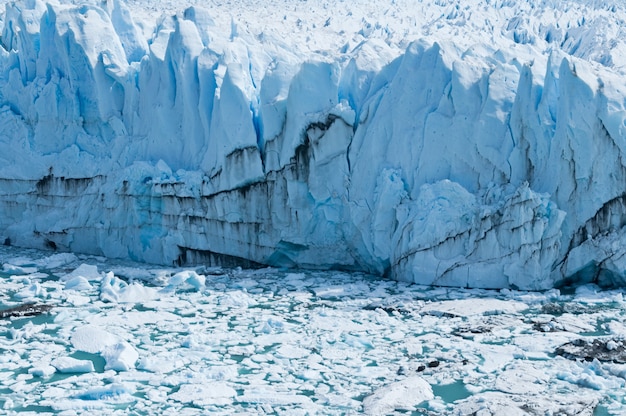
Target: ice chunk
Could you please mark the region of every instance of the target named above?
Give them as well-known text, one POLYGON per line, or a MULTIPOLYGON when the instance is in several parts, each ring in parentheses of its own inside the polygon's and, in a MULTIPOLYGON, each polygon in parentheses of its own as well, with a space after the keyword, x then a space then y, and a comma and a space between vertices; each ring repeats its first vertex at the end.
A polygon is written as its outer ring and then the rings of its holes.
POLYGON ((164 356, 150 356, 144 355, 139 358, 137 365, 137 368, 141 370, 155 373, 160 374, 166 374, 171 372, 179 368, 183 365, 182 361, 171 360, 164 356))
POLYGON ((37 268, 33 267, 24 267, 22 266, 6 263, 4 264, 3 265, 3 271, 10 274, 15 275, 26 275, 30 274, 35 273, 37 272, 37 268))
POLYGON ((16 293, 15 296, 20 299, 28 299, 40 297, 45 296, 46 292, 39 282, 32 282, 25 288, 16 293))
POLYGON ((74 348, 78 350, 93 353, 98 353, 106 360, 105 369, 110 369, 118 371, 127 371, 135 368, 135 364, 139 357, 138 351, 127 342, 123 341, 117 336, 96 326, 87 325, 76 329, 73 333, 70 339, 74 348))
POLYGON ((129 284, 114 275, 113 272, 108 272, 102 280, 100 287, 100 299, 104 301, 116 303, 139 303, 149 301, 158 297, 159 296, 158 291, 156 288, 145 286, 135 282, 129 284))
POLYGON ((39 268, 48 270, 58 268, 74 262, 79 261, 76 255, 72 253, 58 253, 53 255, 52 255, 36 261, 39 268))
POLYGON ((70 357, 61 357, 54 359, 51 363, 51 365, 56 368, 58 372, 63 373, 84 373, 93 372, 95 369, 92 361, 88 360, 81 360, 70 357))
POLYGON ((529 308, 527 305, 521 302, 511 300, 487 299, 482 299, 478 301, 474 299, 462 299, 460 300, 454 300, 426 303, 420 312, 424 313, 433 314, 439 316, 456 316, 465 317, 475 315, 485 315, 508 314, 519 313, 529 308))
POLYGON ((28 370, 28 373, 33 375, 37 377, 40 377, 47 378, 53 375, 57 370, 54 366, 48 365, 43 365, 39 366, 34 366, 28 370))
POLYGON ((67 290, 84 291, 89 291, 92 287, 88 280, 82 276, 77 276, 70 279, 65 282, 65 289, 67 290))
POLYGON ((100 354, 106 361, 105 369, 110 369, 118 371, 128 371, 135 368, 135 365, 139 357, 137 350, 128 343, 124 341, 108 345, 103 348, 100 354))
POLYGON ((278 393, 269 389, 258 387, 248 388, 244 390, 243 394, 236 396, 239 402, 255 404, 268 404, 274 406, 287 406, 296 404, 299 405, 310 405, 312 402, 310 398, 301 394, 284 394, 278 393))
POLYGON ((103 387, 90 389, 83 392, 77 394, 75 397, 82 400, 100 400, 115 399, 123 395, 128 394, 132 394, 134 391, 134 389, 130 388, 126 385, 121 383, 114 383, 103 387))
POLYGON ((210 382, 205 384, 185 384, 181 385, 179 390, 168 396, 172 399, 184 403, 192 404, 197 406, 224 405, 231 404, 237 394, 236 390, 223 383, 210 382))
POLYGON ((498 391, 515 394, 539 394, 545 390, 550 380, 543 370, 530 365, 526 365, 523 363, 519 365, 507 367, 504 371, 499 374, 495 382, 495 386, 498 391))
POLYGON ((98 271, 97 266, 88 264, 81 264, 80 266, 71 272, 61 276, 61 280, 66 282, 71 280, 77 277, 81 277, 89 281, 101 281, 102 275, 98 271))
POLYGON ((403 380, 391 383, 376 390, 373 394, 366 397, 363 401, 363 409, 365 414, 372 415, 390 414, 396 411, 414 411, 416 406, 423 402, 433 399, 434 395, 431 387, 422 377, 414 376, 403 380))
POLYGON ((199 290, 203 288, 205 284, 206 277, 197 273, 197 272, 190 270, 176 273, 170 278, 168 283, 166 287, 171 289, 176 288, 184 289, 189 288, 193 288, 199 290))
POLYGON ((96 326, 87 325, 77 328, 72 334, 70 340, 74 348, 78 350, 90 353, 98 353, 102 351, 107 347, 115 344, 119 342, 119 338, 116 336, 96 326))

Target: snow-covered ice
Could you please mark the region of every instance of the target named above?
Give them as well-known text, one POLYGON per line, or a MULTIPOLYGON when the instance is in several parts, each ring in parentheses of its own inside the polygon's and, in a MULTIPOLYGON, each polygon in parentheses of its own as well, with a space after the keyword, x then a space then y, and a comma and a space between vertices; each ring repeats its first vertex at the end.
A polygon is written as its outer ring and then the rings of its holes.
MULTIPOLYGON (((256 265, 361 271, 424 284, 485 288, 547 289, 574 281, 621 286, 626 280, 625 254, 626 110, 626 8, 618 1, 478 0, 462 4, 454 0, 377 2, 362 0, 263 1, 173 0, 18 0, 5 3, 0 15, 0 242, 162 264, 256 265)), ((203 291, 203 281, 191 279, 183 283, 203 291)), ((31 266, 8 263, 5 268, 21 267, 25 274, 31 266)), ((86 282, 68 280, 69 284, 81 289, 86 282)), ((23 293, 36 296, 37 287, 23 293)), ((58 256, 58 264, 72 259, 58 256)))
MULTIPOLYGON (((37 279, 43 289, 33 301, 53 307, 46 314, 0 319, 0 406, 4 414, 286 414, 502 414, 617 415, 626 412, 626 339, 624 289, 606 291, 592 284, 569 291, 552 290, 544 292, 427 287, 354 273, 330 272, 292 273, 275 269, 159 268, 78 255, 73 261, 59 265, 51 253, 0 246, 0 263, 22 259, 25 264, 39 264, 37 279), (82 270, 91 276, 89 286, 68 288, 61 277, 82 270), (132 285, 147 289, 134 291, 134 300, 102 299, 102 290, 123 292, 132 285), (124 272, 141 276, 141 280, 123 280, 127 285, 106 285, 108 276, 118 277, 124 272), (183 281, 191 276, 204 278, 204 286, 170 285, 171 280, 183 281), (88 300, 83 304, 68 301, 79 294, 88 300), (96 268, 100 281, 92 280, 96 268)), ((20 274, 2 273, 1 309, 23 304, 17 294, 31 283, 20 274)))

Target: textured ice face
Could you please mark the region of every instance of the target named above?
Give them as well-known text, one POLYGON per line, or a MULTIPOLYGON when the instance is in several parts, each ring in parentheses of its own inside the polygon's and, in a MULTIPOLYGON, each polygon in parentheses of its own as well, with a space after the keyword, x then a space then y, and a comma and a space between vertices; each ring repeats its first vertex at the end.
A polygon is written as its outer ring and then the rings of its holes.
POLYGON ((12 244, 37 246, 166 264, 202 262, 361 270, 421 283, 470 287, 544 289, 569 281, 621 284, 626 280, 622 263, 626 216, 623 192, 626 119, 623 8, 618 5, 568 3, 562 8, 540 2, 481 2, 471 9, 443 1, 425 5, 397 1, 382 13, 372 2, 308 2, 297 7, 276 0, 261 12, 249 2, 218 6, 212 2, 186 9, 174 2, 47 2, 31 0, 7 3, 3 18, 0 72, 0 237, 12 244), (162 6, 167 13, 157 19, 149 8, 162 6))

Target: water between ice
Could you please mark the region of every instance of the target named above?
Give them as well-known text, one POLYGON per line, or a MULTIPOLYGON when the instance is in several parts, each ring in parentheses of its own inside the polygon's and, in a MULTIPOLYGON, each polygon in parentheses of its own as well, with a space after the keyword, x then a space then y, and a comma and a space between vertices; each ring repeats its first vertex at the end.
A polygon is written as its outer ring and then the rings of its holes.
POLYGON ((472 290, 415 286, 360 274, 206 268, 168 268, 109 261, 102 258, 49 253, 1 247, 0 302, 3 309, 30 302, 55 306, 48 314, 0 320, 0 406, 6 414, 93 414, 210 414, 257 413, 298 414, 472 414, 485 408, 494 414, 622 414, 626 409, 624 394, 626 367, 624 363, 563 356, 555 353, 561 345, 580 339, 598 340, 619 346, 626 333, 623 290, 603 291, 589 284, 570 293, 472 290))

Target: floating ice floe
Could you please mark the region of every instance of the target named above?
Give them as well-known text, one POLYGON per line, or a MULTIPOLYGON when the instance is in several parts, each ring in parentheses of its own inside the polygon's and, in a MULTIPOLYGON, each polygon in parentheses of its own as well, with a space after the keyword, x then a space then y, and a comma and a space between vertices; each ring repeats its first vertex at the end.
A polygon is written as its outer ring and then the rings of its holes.
POLYGON ((35 366, 29 369, 28 373, 38 377, 49 377, 53 375, 57 370, 57 368, 51 365, 46 365, 42 366, 35 366))
POLYGON ((462 299, 458 300, 436 302, 426 303, 420 312, 443 316, 450 316, 465 317, 473 315, 486 315, 509 314, 519 313, 527 309, 529 306, 521 302, 510 300, 505 301, 496 299, 484 300, 478 302, 473 299, 462 299))
POLYGON ((64 275, 60 277, 61 281, 70 281, 75 278, 81 277, 86 280, 89 281, 99 282, 102 278, 102 274, 98 271, 98 267, 96 265, 86 264, 82 264, 71 272, 64 275))
POLYGON ((105 369, 110 369, 118 371, 128 371, 135 368, 136 363, 139 357, 137 350, 127 342, 124 341, 105 346, 100 352, 101 355, 106 361, 105 369))
POLYGON ((118 337, 104 330, 94 326, 87 325, 76 328, 70 337, 70 341, 73 347, 77 350, 92 353, 98 353, 107 347, 115 344, 120 341, 118 337))
POLYGON ((74 397, 81 400, 100 401, 118 398, 124 395, 129 395, 133 393, 134 389, 130 388, 126 385, 121 383, 114 383, 105 387, 89 389, 82 392, 77 393, 74 397))
POLYGON ((198 384, 182 384, 176 393, 170 394, 170 398, 179 402, 201 407, 215 405, 222 406, 230 404, 237 396, 236 390, 222 383, 213 382, 198 384))
POLYGON ((78 258, 75 254, 71 253, 58 253, 45 257, 34 262, 38 268, 47 270, 54 269, 77 262, 78 258))
POLYGON ((396 411, 417 411, 416 406, 424 402, 435 398, 431 386, 425 380, 418 376, 413 376, 397 382, 392 383, 379 389, 374 393, 363 400, 363 408, 365 413, 369 415, 389 415, 396 411))
POLYGON ((205 275, 201 275, 194 271, 190 270, 186 270, 175 274, 170 278, 166 285, 166 289, 192 289, 199 290, 204 288, 206 279, 205 275))
POLYGON ((15 265, 7 263, 3 263, 3 272, 14 275, 26 275, 31 274, 37 271, 37 268, 33 267, 15 265))
POLYGON ((71 278, 65 282, 65 290, 85 291, 89 291, 92 287, 88 279, 82 276, 77 276, 71 278))
POLYGON ((81 360, 70 357, 60 357, 55 359, 51 361, 52 366, 56 368, 58 372, 65 373, 87 373, 95 371, 95 369, 92 361, 88 360, 81 360))
POLYGON ((108 272, 102 280, 100 286, 100 299, 106 302, 121 303, 139 303, 152 300, 158 297, 158 290, 155 288, 148 287, 135 282, 129 284, 113 274, 112 272, 108 272))
POLYGON ((110 369, 118 371, 127 371, 134 368, 139 356, 137 350, 128 343, 122 340, 117 336, 97 327, 91 326, 85 326, 76 329, 70 339, 72 345, 76 350, 83 351, 90 353, 99 353, 106 362, 105 369, 110 369))

